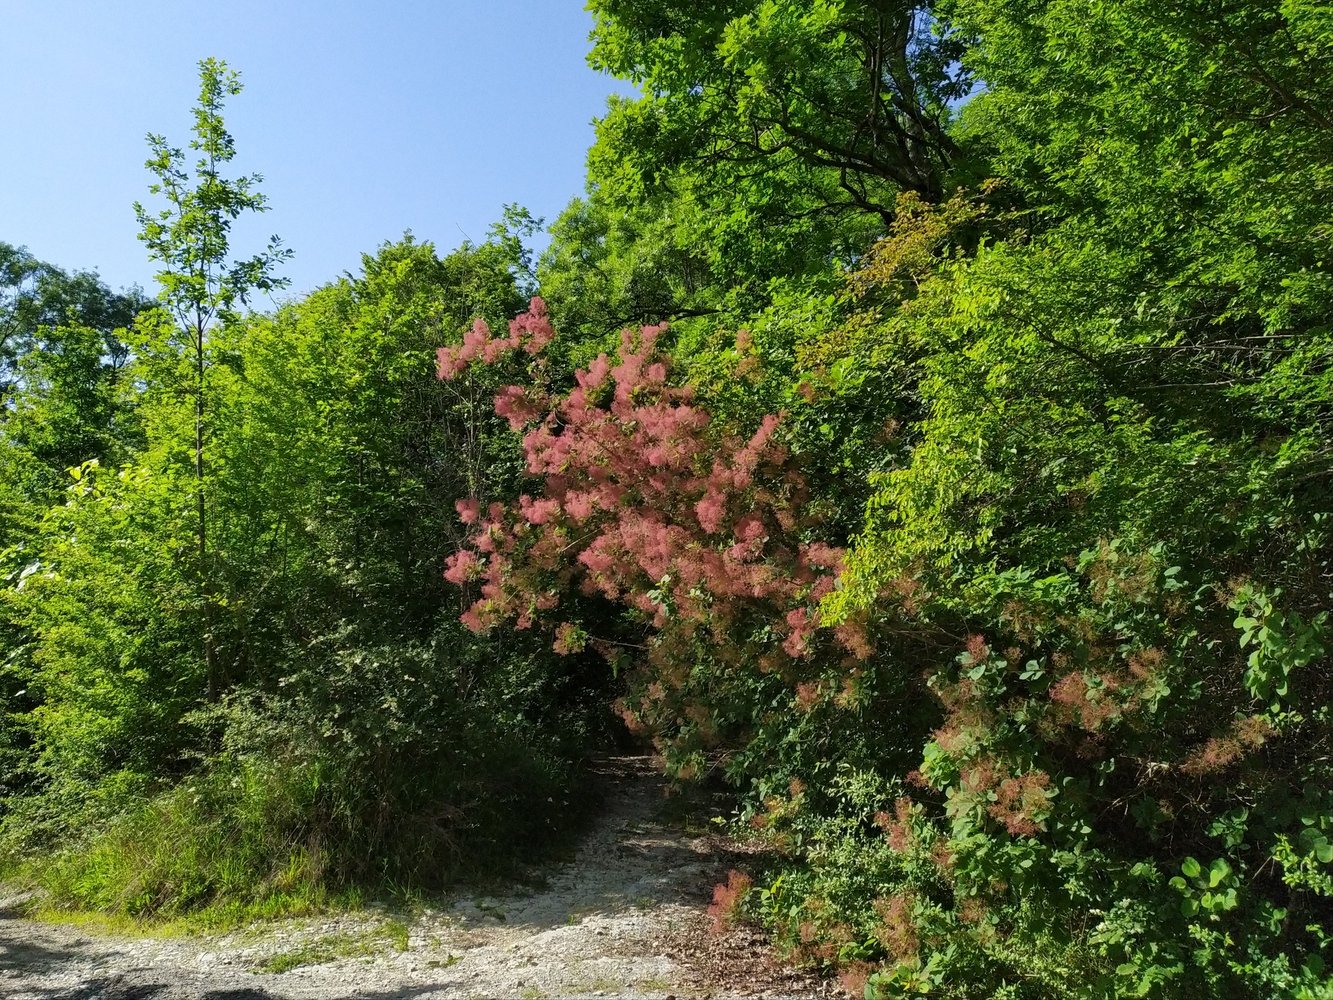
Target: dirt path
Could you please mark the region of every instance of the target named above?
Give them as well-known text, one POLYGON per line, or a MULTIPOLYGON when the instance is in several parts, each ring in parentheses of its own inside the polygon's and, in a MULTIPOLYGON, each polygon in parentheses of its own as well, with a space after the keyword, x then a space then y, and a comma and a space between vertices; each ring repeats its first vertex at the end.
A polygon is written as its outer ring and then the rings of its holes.
POLYGON ((569 863, 554 871, 542 889, 502 896, 459 898, 405 922, 371 912, 331 919, 264 925, 227 935, 181 939, 120 939, 89 935, 76 928, 22 921, 14 907, 0 906, 0 996, 24 1000, 316 1000, 412 998, 624 998, 664 1000, 671 997, 806 998, 826 993, 828 985, 781 968, 760 940, 744 931, 712 936, 704 912, 711 886, 724 877, 731 860, 728 845, 718 837, 692 835, 662 818, 662 787, 644 758, 615 758, 606 762, 606 809, 569 863))

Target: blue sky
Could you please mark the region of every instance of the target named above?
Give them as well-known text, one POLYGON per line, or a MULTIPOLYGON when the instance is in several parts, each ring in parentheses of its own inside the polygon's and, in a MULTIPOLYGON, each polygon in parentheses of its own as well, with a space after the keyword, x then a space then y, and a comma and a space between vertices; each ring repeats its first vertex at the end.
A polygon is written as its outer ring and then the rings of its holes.
POLYGON ((582 189, 585 154, 608 96, 628 86, 595 73, 585 63, 591 19, 578 0, 389 0, 382 4, 336 0, 230 0, 227 4, 164 0, 5 0, 0 37, 0 92, 7 96, 0 122, 0 238, 64 268, 96 269, 113 288, 135 283, 156 291, 131 208, 135 199, 148 202, 145 133, 160 132, 177 147, 187 145, 201 57, 218 56, 241 72, 245 91, 230 101, 225 116, 238 148, 233 173, 261 172, 271 211, 236 228, 236 251, 258 251, 268 233, 277 233, 296 256, 285 269, 296 295, 359 267, 360 254, 409 230, 443 250, 483 236, 506 202, 518 202, 549 221, 582 189))

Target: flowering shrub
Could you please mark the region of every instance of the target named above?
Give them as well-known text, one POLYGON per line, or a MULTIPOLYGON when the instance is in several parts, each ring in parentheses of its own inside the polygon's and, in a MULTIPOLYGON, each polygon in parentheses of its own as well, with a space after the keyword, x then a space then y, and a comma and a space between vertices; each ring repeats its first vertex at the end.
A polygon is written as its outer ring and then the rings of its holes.
MULTIPOLYGON (((844 553, 819 538, 820 523, 805 510, 809 490, 780 438, 781 414, 764 414, 748 432, 718 425, 690 388, 671 384, 669 360, 656 348, 664 326, 623 331, 617 358, 601 355, 574 375, 574 386, 563 392, 551 386, 539 362, 530 366, 528 383, 506 385, 495 395, 495 409, 521 436, 521 449, 535 489, 511 504, 458 500, 457 515, 471 529, 469 544, 448 559, 444 576, 457 585, 478 587, 478 595, 462 619, 478 632, 507 621, 522 630, 542 623, 553 630, 556 652, 571 654, 590 646, 615 660, 629 639, 592 635, 578 616, 579 599, 608 602, 629 612, 638 645, 646 647, 621 710, 630 727, 660 734, 678 773, 687 776, 701 767, 701 751, 724 743, 728 676, 752 670, 776 678, 805 711, 826 697, 854 698, 851 681, 872 650, 864 628, 854 619, 821 633, 819 602, 833 590, 844 553)), ((439 351, 439 376, 449 380, 522 351, 536 357, 555 335, 540 297, 499 338, 479 322, 459 345, 439 351)))
POLYGON ((742 904, 753 886, 752 878, 732 868, 728 873, 726 882, 715 885, 708 913, 713 922, 712 926, 715 931, 722 931, 734 924, 740 916, 742 904))

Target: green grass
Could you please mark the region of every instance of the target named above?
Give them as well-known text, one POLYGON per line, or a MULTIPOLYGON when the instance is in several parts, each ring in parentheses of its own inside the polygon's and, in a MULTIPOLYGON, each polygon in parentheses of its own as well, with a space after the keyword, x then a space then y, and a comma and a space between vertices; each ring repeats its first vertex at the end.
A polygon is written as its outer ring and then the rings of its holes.
POLYGON ((35 910, 49 918, 67 920, 77 913, 97 913, 165 927, 182 921, 195 930, 221 930, 258 920, 280 919, 355 908, 364 896, 399 901, 407 912, 428 893, 452 884, 509 891, 533 874, 528 862, 535 852, 544 859, 572 843, 591 802, 567 786, 574 772, 554 762, 489 762, 484 781, 414 790, 410 799, 376 801, 374 811, 319 765, 297 761, 244 759, 214 763, 170 789, 130 800, 112 818, 68 820, 64 828, 25 842, 16 823, 0 828, 0 881, 35 892, 35 910))
POLYGON ((32 852, 9 865, 6 880, 36 890, 40 911, 66 913, 86 911, 164 922, 188 917, 204 928, 225 927, 251 920, 298 916, 339 907, 344 902, 325 877, 327 859, 316 831, 302 819, 311 810, 312 776, 298 767, 285 771, 250 766, 202 774, 152 798, 132 803, 119 815, 61 849, 32 852))
POLYGON ((280 974, 299 967, 324 964, 347 958, 373 955, 382 949, 384 941, 372 935, 358 935, 334 934, 304 943, 296 948, 271 955, 257 966, 258 971, 273 974, 280 974))
POLYGON ((383 924, 383 931, 393 949, 400 952, 407 952, 410 947, 410 929, 407 923, 392 917, 383 924))
MULTIPOLYGON (((348 890, 342 893, 307 896, 276 895, 244 904, 233 901, 221 901, 177 916, 134 915, 119 911, 92 910, 37 901, 24 908, 24 916, 34 921, 76 926, 90 933, 111 936, 148 936, 156 938, 186 937, 206 933, 224 933, 258 923, 342 913, 356 913, 363 907, 362 897, 358 891, 348 890)), ((394 934, 393 939, 398 950, 406 950, 406 924, 401 934, 394 934)), ((16 887, 24 884, 20 877, 9 882, 16 887)))
MULTIPOLYGON (((55 923, 76 927, 89 935, 122 937, 129 936, 140 936, 146 928, 144 922, 124 914, 92 911, 70 911, 54 909, 48 906, 35 906, 24 910, 24 917, 38 922, 55 923)), ((153 937, 162 939, 181 938, 190 936, 203 930, 194 916, 154 922, 151 927, 153 937)))

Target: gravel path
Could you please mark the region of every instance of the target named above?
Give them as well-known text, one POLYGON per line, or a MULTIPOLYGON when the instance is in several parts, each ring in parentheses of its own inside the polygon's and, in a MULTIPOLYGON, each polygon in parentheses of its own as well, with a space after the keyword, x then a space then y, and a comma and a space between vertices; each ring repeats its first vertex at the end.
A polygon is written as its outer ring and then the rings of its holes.
POLYGON ((232 934, 174 939, 122 939, 89 934, 78 928, 24 921, 13 904, 0 903, 0 997, 33 1000, 336 1000, 343 998, 518 998, 522 1000, 611 997, 641 1000, 695 997, 750 999, 811 997, 828 993, 829 985, 779 966, 758 935, 742 930, 714 936, 704 913, 710 891, 734 860, 732 846, 717 836, 693 836, 661 818, 663 787, 644 758, 630 757, 606 761, 606 809, 571 861, 555 871, 541 889, 501 896, 456 898, 403 923, 373 911, 327 919, 259 925, 232 934))

